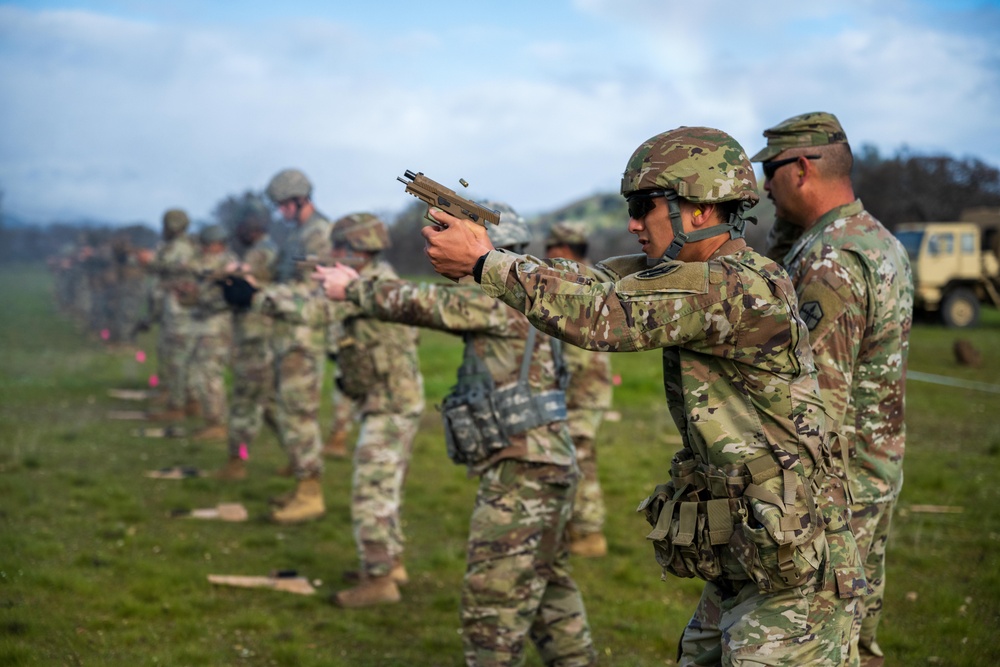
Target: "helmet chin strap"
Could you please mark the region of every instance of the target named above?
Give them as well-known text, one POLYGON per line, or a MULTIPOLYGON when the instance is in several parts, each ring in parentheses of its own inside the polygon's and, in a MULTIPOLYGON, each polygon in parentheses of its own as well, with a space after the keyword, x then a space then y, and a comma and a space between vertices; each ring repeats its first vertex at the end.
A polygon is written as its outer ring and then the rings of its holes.
POLYGON ((741 205, 738 212, 732 214, 726 222, 685 233, 677 192, 669 190, 665 195, 667 203, 671 225, 674 236, 673 240, 660 259, 647 258, 647 264, 654 265, 666 260, 676 260, 684 245, 688 242, 695 242, 723 234, 729 234, 731 239, 743 237, 746 221, 741 215, 744 209, 741 205))

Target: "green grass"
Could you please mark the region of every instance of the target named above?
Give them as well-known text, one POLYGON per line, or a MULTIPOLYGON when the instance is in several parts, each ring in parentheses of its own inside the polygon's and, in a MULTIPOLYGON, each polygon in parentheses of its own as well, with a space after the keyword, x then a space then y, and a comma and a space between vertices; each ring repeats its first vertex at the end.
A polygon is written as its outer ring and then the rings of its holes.
MULTIPOLYGON (((264 522, 268 497, 288 489, 289 482, 271 474, 284 462, 274 437, 266 432, 252 449, 247 481, 222 484, 211 480, 163 481, 144 478, 143 471, 179 463, 216 468, 225 457, 222 445, 179 440, 145 440, 129 435, 136 423, 107 420, 107 410, 135 407, 107 397, 108 388, 144 386, 154 362, 137 363, 130 352, 110 352, 56 313, 45 270, 33 265, 0 268, 0 605, 0 665, 461 665, 458 610, 466 534, 476 483, 445 458, 440 422, 432 406, 425 414, 406 491, 407 566, 411 576, 402 604, 369 610, 343 611, 326 602, 343 572, 357 566, 349 519, 350 463, 329 461, 325 481, 329 515, 310 526, 280 527, 264 522), (261 590, 211 587, 205 579, 209 573, 261 574, 290 567, 323 582, 314 598, 261 590), (253 515, 249 523, 230 524, 168 518, 171 509, 205 507, 227 501, 242 501, 253 515)), ((892 665, 996 665, 1000 649, 1000 475, 1000 395, 911 381, 908 388, 908 444, 905 485, 889 549, 888 593, 880 641, 892 665), (910 511, 912 505, 962 506, 962 514, 930 514, 910 511)), ((701 585, 695 580, 661 580, 635 504, 667 474, 674 432, 663 403, 658 353, 616 356, 614 370, 624 378, 614 397, 623 422, 604 424, 600 446, 601 473, 609 510, 609 557, 574 563, 603 665, 671 665, 677 638, 697 600, 701 585)), ((914 330, 910 366, 913 370, 1000 384, 1000 314, 988 309, 978 330, 960 333, 924 324, 914 330), (984 367, 972 370, 955 365, 950 345, 960 334, 983 351, 984 367)), ((426 331, 420 344, 429 406, 439 402, 453 381, 460 354, 457 339, 426 331)), ((153 337, 147 333, 140 344, 152 357, 153 337)), ((528 665, 541 664, 532 649, 528 665)))

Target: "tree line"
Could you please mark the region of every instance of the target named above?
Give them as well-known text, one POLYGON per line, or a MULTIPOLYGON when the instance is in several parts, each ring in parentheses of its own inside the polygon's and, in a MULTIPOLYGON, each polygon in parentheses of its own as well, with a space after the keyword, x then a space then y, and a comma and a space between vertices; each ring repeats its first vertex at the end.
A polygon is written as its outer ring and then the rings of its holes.
MULTIPOLYGON (((891 156, 882 156, 874 146, 864 145, 855 154, 854 179, 855 191, 870 212, 877 217, 890 229, 903 222, 958 220, 963 210, 976 207, 1000 207, 1000 169, 973 157, 958 158, 946 155, 920 155, 904 147, 891 156)), ((54 221, 45 225, 17 226, 5 224, 2 194, 0 190, 0 262, 44 260, 81 244, 97 245, 124 238, 134 247, 152 247, 158 238, 159 222, 137 223, 126 227, 68 221, 54 221)), ((555 222, 569 219, 586 220, 594 228, 590 241, 592 258, 599 258, 637 252, 636 241, 622 229, 627 216, 625 203, 617 193, 607 193, 584 198, 529 220, 536 228, 536 241, 529 250, 540 253, 545 232, 555 222)), ((411 275, 430 273, 428 264, 414 246, 420 244, 418 230, 424 223, 424 204, 415 201, 398 214, 381 216, 389 224, 393 245, 385 254, 401 273, 411 275)), ((242 215, 269 215, 273 236, 282 236, 288 228, 276 219, 259 192, 250 191, 224 197, 214 208, 211 221, 232 230, 242 215)), ((760 244, 773 221, 773 208, 765 197, 754 211, 759 224, 748 227, 747 235, 751 245, 760 244)))

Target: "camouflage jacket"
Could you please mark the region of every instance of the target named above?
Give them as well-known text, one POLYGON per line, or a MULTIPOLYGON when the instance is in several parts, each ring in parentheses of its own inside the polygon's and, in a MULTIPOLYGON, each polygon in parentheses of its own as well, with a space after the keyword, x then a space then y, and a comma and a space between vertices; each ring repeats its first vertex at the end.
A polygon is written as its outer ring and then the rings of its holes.
MULTIPOLYGON (((463 336, 489 370, 497 389, 517 382, 530 324, 525 317, 482 293, 475 284, 455 285, 407 282, 398 280, 355 280, 348 286, 347 295, 364 312, 378 318, 442 331, 463 336)), ((575 452, 564 421, 533 429, 522 435, 511 437, 509 446, 480 464, 468 467, 470 476, 479 475, 500 460, 512 459, 565 466, 575 466, 575 452)), ((529 383, 533 391, 543 391, 557 388, 558 384, 550 340, 543 336, 537 336, 529 370, 529 383)))
POLYGON ((254 299, 256 308, 272 317, 272 341, 277 351, 303 345, 313 352, 321 352, 325 346, 326 332, 330 315, 328 301, 308 275, 303 274, 296 262, 302 257, 330 258, 332 249, 330 239, 331 223, 318 213, 314 213, 307 221, 292 230, 279 248, 275 273, 275 282, 263 290, 259 297, 254 299))
MULTIPOLYGON (((337 361, 341 375, 353 377, 363 376, 364 396, 358 400, 361 413, 420 414, 424 408, 423 378, 420 371, 417 347, 419 332, 416 328, 371 317, 355 304, 331 302, 333 315, 330 321, 339 323, 339 338, 336 343, 337 361)), ((388 263, 375 260, 360 270, 360 277, 366 281, 393 281, 399 277, 388 263)))
POLYGON ((223 298, 221 288, 217 280, 224 272, 227 265, 237 262, 238 258, 229 249, 217 254, 209 254, 200 250, 190 266, 199 277, 192 281, 198 301, 191 308, 193 326, 197 335, 210 336, 231 336, 232 327, 231 310, 223 298))
POLYGON ((913 303, 913 283, 907 254, 897 239, 856 201, 828 212, 798 238, 783 260, 797 291, 801 316, 810 331, 810 338, 824 404, 844 441, 834 445, 835 463, 840 471, 839 451, 846 441, 850 461, 848 475, 852 500, 857 503, 881 502, 898 496, 902 483, 905 435, 904 412, 905 373, 913 303))
POLYGON ((742 239, 727 242, 709 262, 666 261, 648 269, 645 254, 614 258, 598 264, 594 275, 572 274, 538 259, 497 252, 488 255, 482 278, 482 290, 524 313, 540 330, 587 349, 617 352, 663 348, 664 384, 669 410, 686 446, 702 461, 718 467, 735 466, 771 452, 782 468, 809 478, 823 453, 826 426, 805 326, 796 315, 794 290, 782 268, 746 247, 742 239))
POLYGON ((197 249, 193 240, 187 236, 179 236, 159 246, 154 259, 148 269, 155 277, 153 292, 153 310, 161 315, 165 326, 171 327, 176 323, 190 319, 190 308, 182 305, 173 289, 174 275, 179 271, 190 269, 197 255, 197 249))
MULTIPOLYGON (((249 266, 249 271, 260 288, 264 288, 274 280, 278 250, 269 237, 264 236, 246 250, 242 262, 249 266)), ((233 319, 234 337, 236 345, 246 341, 252 341, 268 338, 271 334, 273 320, 262 313, 249 309, 240 309, 234 311, 233 319)))
POLYGON ((303 274, 297 265, 298 260, 309 257, 321 260, 327 260, 331 256, 332 246, 330 239, 331 223, 318 212, 314 212, 310 218, 300 225, 296 225, 284 239, 279 250, 275 275, 275 280, 280 283, 310 280, 310 276, 303 274))

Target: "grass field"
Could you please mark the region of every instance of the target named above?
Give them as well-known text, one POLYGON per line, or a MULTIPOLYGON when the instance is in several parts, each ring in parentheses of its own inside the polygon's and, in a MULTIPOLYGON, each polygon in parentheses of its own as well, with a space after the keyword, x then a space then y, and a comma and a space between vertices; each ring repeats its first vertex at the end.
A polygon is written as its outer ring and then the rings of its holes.
MULTIPOLYGON (((154 362, 137 363, 133 352, 110 352, 56 312, 47 274, 38 266, 0 267, 0 665, 449 665, 462 665, 457 613, 467 527, 476 484, 445 458, 439 417, 431 406, 425 414, 406 491, 407 566, 411 577, 402 604, 366 610, 339 610, 326 601, 344 571, 357 566, 349 519, 350 462, 328 461, 325 485, 329 514, 315 524, 282 528, 264 521, 268 497, 289 488, 290 482, 272 474, 285 460, 268 431, 252 447, 247 481, 224 483, 207 479, 172 481, 145 479, 143 471, 180 463, 214 469, 225 460, 224 445, 133 437, 134 422, 108 420, 108 410, 136 407, 108 397, 108 388, 144 388, 154 362), (260 575, 275 569, 295 569, 322 584, 313 598, 265 590, 212 587, 205 579, 211 573, 260 575), (248 523, 217 523, 169 517, 171 509, 210 507, 220 502, 242 502, 252 513, 248 523)), ((908 390, 906 480, 889 547, 888 591, 880 641, 891 665, 994 666, 1000 662, 1000 394, 910 380, 908 390), (961 508, 961 513, 917 512, 923 504, 961 508)), ((676 640, 696 602, 701 586, 696 580, 661 580, 636 503, 666 476, 676 434, 664 408, 658 353, 617 355, 614 370, 624 378, 614 398, 623 421, 604 425, 599 446, 602 477, 609 513, 607 558, 574 562, 603 665, 672 665, 676 640)), ((980 328, 959 334, 927 323, 914 328, 910 361, 911 370, 1000 385, 1000 313, 988 311, 980 328), (983 353, 982 369, 957 367, 950 348, 957 335, 971 340, 983 353)), ((425 332, 420 347, 429 407, 440 401, 451 384, 461 355, 457 339, 425 332)), ((152 357, 152 336, 146 333, 140 345, 152 357)), ((527 664, 541 664, 532 649, 527 664)))

